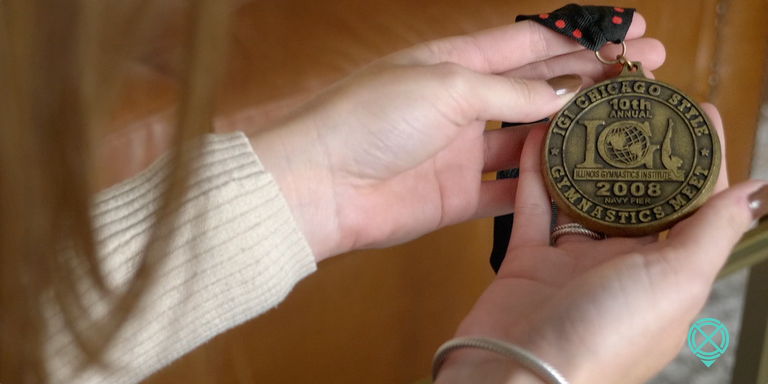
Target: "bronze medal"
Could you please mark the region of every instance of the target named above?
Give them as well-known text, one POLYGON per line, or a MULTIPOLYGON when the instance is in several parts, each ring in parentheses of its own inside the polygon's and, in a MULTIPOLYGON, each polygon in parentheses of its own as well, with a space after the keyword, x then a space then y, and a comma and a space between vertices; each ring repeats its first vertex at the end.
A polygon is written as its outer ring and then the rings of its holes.
POLYGON ((581 92, 553 118, 542 154, 542 170, 549 193, 559 208, 575 221, 589 229, 613 236, 638 236, 656 233, 669 228, 695 211, 711 194, 718 176, 721 159, 720 143, 713 125, 699 106, 684 93, 669 85, 643 76, 641 64, 627 61, 621 56, 616 59, 625 66, 619 77, 595 85, 581 92))

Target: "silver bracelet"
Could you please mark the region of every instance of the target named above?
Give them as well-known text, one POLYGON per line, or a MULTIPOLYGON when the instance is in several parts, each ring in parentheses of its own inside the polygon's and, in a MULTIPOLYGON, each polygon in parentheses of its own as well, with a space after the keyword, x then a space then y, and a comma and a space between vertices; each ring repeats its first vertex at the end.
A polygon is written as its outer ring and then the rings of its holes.
POLYGON ((516 346, 499 340, 481 337, 469 337, 449 340, 438 349, 433 359, 432 372, 432 377, 433 383, 436 379, 440 369, 450 353, 456 350, 464 348, 478 348, 494 352, 510 358, 530 370, 546 382, 550 384, 568 384, 567 380, 555 369, 526 350, 516 346))

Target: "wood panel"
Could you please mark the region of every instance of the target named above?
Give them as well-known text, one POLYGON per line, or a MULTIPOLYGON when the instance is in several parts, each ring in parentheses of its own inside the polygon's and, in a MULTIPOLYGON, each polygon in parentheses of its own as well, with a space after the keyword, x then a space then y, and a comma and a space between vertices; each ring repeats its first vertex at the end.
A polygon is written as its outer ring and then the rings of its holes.
MULTIPOLYGON (((250 2, 246 0, 232 0, 239 4, 231 27, 230 58, 218 99, 219 114, 228 115, 251 108, 255 119, 265 124, 275 119, 307 97, 381 56, 426 40, 476 31, 512 22, 518 13, 539 13, 543 9, 553 9, 563 5, 561 1, 509 1, 491 0, 478 3, 468 0, 427 1, 415 3, 405 0, 341 0, 326 4, 305 0, 250 2)), ((667 62, 656 74, 661 80, 667 80, 703 101, 708 93, 715 34, 714 13, 716 0, 697 0, 695 4, 686 1, 654 1, 629 1, 622 5, 638 8, 648 20, 647 36, 660 38, 668 49, 667 62)), ((135 120, 129 128, 122 118, 109 131, 107 163, 116 164, 101 172, 108 181, 123 179, 138 172, 148 161, 136 161, 137 155, 152 159, 164 151, 157 127, 157 118, 153 118, 143 127, 135 120), (134 135, 155 138, 151 152, 139 147, 147 141, 126 138, 134 135)), ((170 27, 179 24, 175 22, 160 31, 154 46, 141 51, 142 65, 155 69, 154 77, 163 77, 156 86, 162 95, 172 94, 173 88, 168 83, 175 72, 176 52, 174 43, 179 34, 170 27)), ((145 117, 172 107, 173 99, 166 97, 155 97, 134 84, 136 77, 131 75, 126 81, 126 94, 139 93, 153 107, 141 109, 145 117)), ((246 131, 255 131, 263 124, 237 127, 246 131)), ((131 106, 124 106, 130 116, 140 118, 131 106)), ((168 6, 165 19, 176 20, 167 13, 176 8, 168 6)))
MULTIPOLYGON (((411 382, 428 375, 431 356, 440 343, 451 336, 454 328, 493 276, 487 261, 491 244, 491 220, 482 220, 448 228, 399 247, 348 254, 320 264, 318 272, 301 282, 285 302, 265 315, 227 332, 145 381, 145 384, 174 383, 323 383, 354 382, 378 383, 411 382)), ((478 30, 512 22, 518 13, 537 13, 563 6, 563 1, 448 0, 415 2, 406 0, 338 0, 330 3, 305 0, 268 0, 247 4, 239 9, 232 31, 231 60, 219 98, 220 113, 229 114, 250 107, 250 125, 236 127, 250 132, 275 119, 308 96, 380 56, 422 41, 478 30)), ((621 5, 638 8, 648 21, 648 35, 660 39, 667 47, 667 63, 655 75, 703 100, 710 91, 709 80, 715 49, 715 0, 685 1, 625 1, 621 5)), ((742 89, 720 85, 717 96, 729 129, 728 137, 749 137, 746 115, 742 89)), ((129 148, 142 142, 125 139, 116 164, 144 164, 135 160, 136 152, 151 158, 152 154, 129 148), (120 155, 132 157, 119 162, 120 155)), ((172 54, 158 50, 146 63, 166 75, 173 72, 172 54)), ((728 145, 729 159, 739 152, 731 166, 732 176, 741 174, 745 161, 741 155, 746 145, 739 139, 728 145)), ((163 135, 156 119, 145 128, 137 122, 126 135, 131 137, 147 130, 163 135)), ((745 77, 753 74, 751 67, 739 67, 740 55, 722 77, 741 72, 745 77)), ((757 0, 749 0, 737 10, 746 14, 757 0)), ((167 99, 158 100, 155 111, 171 106, 167 99)), ((122 176, 136 171, 127 166, 118 170, 122 176)), ((152 152, 160 152, 162 145, 158 144, 152 152)))
POLYGON ((722 21, 719 59, 717 64, 719 77, 716 88, 713 93, 711 101, 719 108, 726 127, 726 150, 729 176, 732 183, 747 179, 750 173, 753 149, 762 93, 763 76, 766 62, 768 34, 768 4, 764 1, 751 0, 749 1, 728 1, 722 21))
MULTIPOLYGON (((316 91, 381 56, 423 41, 470 32, 511 23, 518 13, 535 13, 563 6, 563 1, 486 1, 452 0, 415 2, 407 0, 381 0, 318 2, 303 0, 291 0, 279 2, 255 2, 242 7, 233 26, 232 64, 226 79, 221 103, 225 111, 261 104, 299 93, 316 91)), ((694 2, 672 1, 628 1, 622 5, 636 7, 648 20, 647 35, 662 39, 668 51, 667 64, 658 71, 658 76, 703 99, 707 94, 715 31, 715 0, 698 0, 694 2)), ((609 0, 597 4, 612 4, 609 0)))

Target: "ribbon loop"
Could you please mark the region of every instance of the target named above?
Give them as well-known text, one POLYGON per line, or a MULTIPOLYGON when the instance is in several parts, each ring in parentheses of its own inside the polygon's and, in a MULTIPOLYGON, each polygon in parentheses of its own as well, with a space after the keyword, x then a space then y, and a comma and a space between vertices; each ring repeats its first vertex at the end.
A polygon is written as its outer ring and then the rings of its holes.
POLYGON ((608 42, 612 42, 616 44, 621 44, 625 38, 636 9, 605 6, 582 6, 575 4, 569 4, 553 12, 534 15, 521 15, 516 17, 516 22, 524 20, 532 20, 556 32, 575 40, 583 46, 593 51, 597 51, 608 42))

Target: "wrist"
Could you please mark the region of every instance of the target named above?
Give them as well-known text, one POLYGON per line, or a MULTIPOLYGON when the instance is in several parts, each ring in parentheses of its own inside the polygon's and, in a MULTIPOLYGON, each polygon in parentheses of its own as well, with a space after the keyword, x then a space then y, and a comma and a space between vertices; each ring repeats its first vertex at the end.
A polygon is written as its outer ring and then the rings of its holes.
POLYGON ((306 239, 317 262, 329 257, 347 251, 342 247, 341 236, 337 216, 337 208, 331 173, 320 143, 313 136, 315 131, 311 129, 304 129, 298 124, 289 122, 280 126, 265 130, 249 137, 250 142, 263 167, 273 178, 278 185, 300 230, 306 239))
POLYGON ((464 384, 468 383, 507 384, 546 384, 542 379, 532 372, 509 358, 492 352, 479 349, 463 349, 452 352, 441 368, 434 384, 464 384))
MULTIPOLYGON (((486 306, 489 302, 481 296, 475 307, 459 326, 455 338, 462 338, 484 337, 511 344, 525 351, 538 362, 553 369, 570 384, 596 382, 585 379, 586 368, 594 365, 595 361, 591 355, 574 345, 571 338, 565 337, 556 329, 537 319, 516 320, 511 327, 509 323, 499 322, 505 319, 496 315, 502 312, 489 311, 486 306)), ((503 286, 502 279, 496 279, 482 296, 498 294, 498 289, 503 286)))

